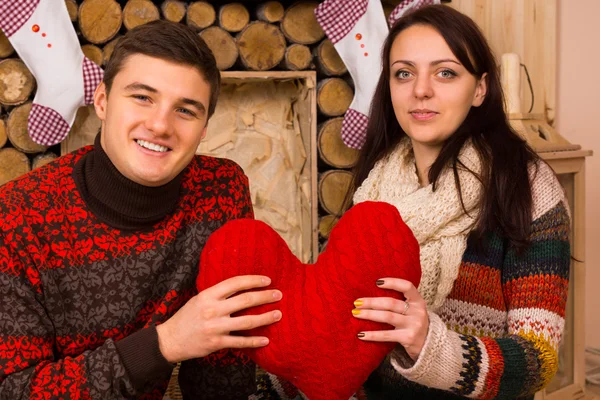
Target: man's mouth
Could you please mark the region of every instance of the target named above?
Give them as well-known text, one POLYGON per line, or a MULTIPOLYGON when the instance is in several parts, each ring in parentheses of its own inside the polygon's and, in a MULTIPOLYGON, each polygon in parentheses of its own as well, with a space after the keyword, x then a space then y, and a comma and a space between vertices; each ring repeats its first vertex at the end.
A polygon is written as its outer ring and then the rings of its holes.
POLYGON ((137 139, 136 142, 140 146, 150 150, 163 153, 172 150, 167 147, 156 144, 154 144, 144 140, 137 139))

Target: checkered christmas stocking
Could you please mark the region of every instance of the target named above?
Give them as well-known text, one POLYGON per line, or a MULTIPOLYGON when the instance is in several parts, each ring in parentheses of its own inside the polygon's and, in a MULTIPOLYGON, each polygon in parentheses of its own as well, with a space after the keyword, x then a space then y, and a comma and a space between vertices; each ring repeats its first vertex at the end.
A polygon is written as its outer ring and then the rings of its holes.
POLYGON ((103 78, 103 70, 84 56, 81 50, 75 31, 69 18, 64 0, 0 0, 0 27, 36 79, 37 89, 28 121, 29 134, 36 143, 50 146, 61 142, 67 135, 75 119, 77 110, 80 106, 92 104, 94 90, 103 78))
POLYGON ((355 84, 355 95, 342 123, 342 139, 347 146, 353 148, 361 148, 365 140, 369 109, 381 70, 381 49, 388 32, 388 29, 380 0, 325 0, 316 8, 315 13, 318 22, 336 49, 348 69, 355 84))
POLYGON ((396 6, 388 18, 389 26, 393 26, 397 21, 400 18, 408 12, 427 5, 440 4, 440 0, 404 0, 396 6))

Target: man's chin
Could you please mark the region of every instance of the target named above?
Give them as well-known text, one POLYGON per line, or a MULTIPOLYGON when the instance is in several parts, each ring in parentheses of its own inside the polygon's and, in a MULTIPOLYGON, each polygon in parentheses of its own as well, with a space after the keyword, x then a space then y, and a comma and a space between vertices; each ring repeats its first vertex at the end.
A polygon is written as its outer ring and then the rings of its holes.
POLYGON ((155 174, 141 173, 133 174, 133 176, 128 178, 133 181, 141 185, 151 187, 156 187, 164 185, 171 181, 175 177, 170 174, 155 174))

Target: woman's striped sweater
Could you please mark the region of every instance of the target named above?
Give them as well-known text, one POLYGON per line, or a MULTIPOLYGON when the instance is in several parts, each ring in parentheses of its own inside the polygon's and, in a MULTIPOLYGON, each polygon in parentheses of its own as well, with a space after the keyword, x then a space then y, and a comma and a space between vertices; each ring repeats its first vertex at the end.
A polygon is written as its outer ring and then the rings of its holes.
MULTIPOLYGON (((570 263, 569 229, 570 217, 563 190, 550 167, 542 163, 536 173, 532 171, 533 212, 530 236, 531 246, 519 255, 499 235, 489 235, 484 251, 477 251, 470 245, 465 252, 451 293, 437 313, 429 312, 430 326, 425 345, 417 361, 413 362, 402 348, 395 350, 371 376, 356 396, 369 399, 447 399, 465 397, 481 399, 505 399, 528 398, 548 384, 558 369, 558 348, 564 328, 570 263)), ((294 398, 268 387, 281 387, 273 376, 263 376, 259 382, 259 392, 254 398, 294 398)))

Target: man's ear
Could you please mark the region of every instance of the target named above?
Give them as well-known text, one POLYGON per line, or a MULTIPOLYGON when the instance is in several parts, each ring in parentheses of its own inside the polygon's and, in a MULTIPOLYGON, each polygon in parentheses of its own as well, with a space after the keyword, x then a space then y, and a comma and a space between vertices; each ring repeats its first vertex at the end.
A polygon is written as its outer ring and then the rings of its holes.
POLYGON ((106 91, 106 86, 103 81, 96 89, 94 93, 94 102, 93 102, 97 116, 102 121, 104 121, 106 117, 107 99, 108 95, 106 91))
POLYGON ((202 131, 201 135, 201 139, 199 140, 203 140, 206 137, 207 133, 207 126, 205 126, 205 127, 202 131))
POLYGON ((473 99, 472 106, 477 107, 479 107, 483 102, 487 93, 487 72, 482 75, 482 76, 477 83, 476 89, 475 90, 475 94, 473 99))

